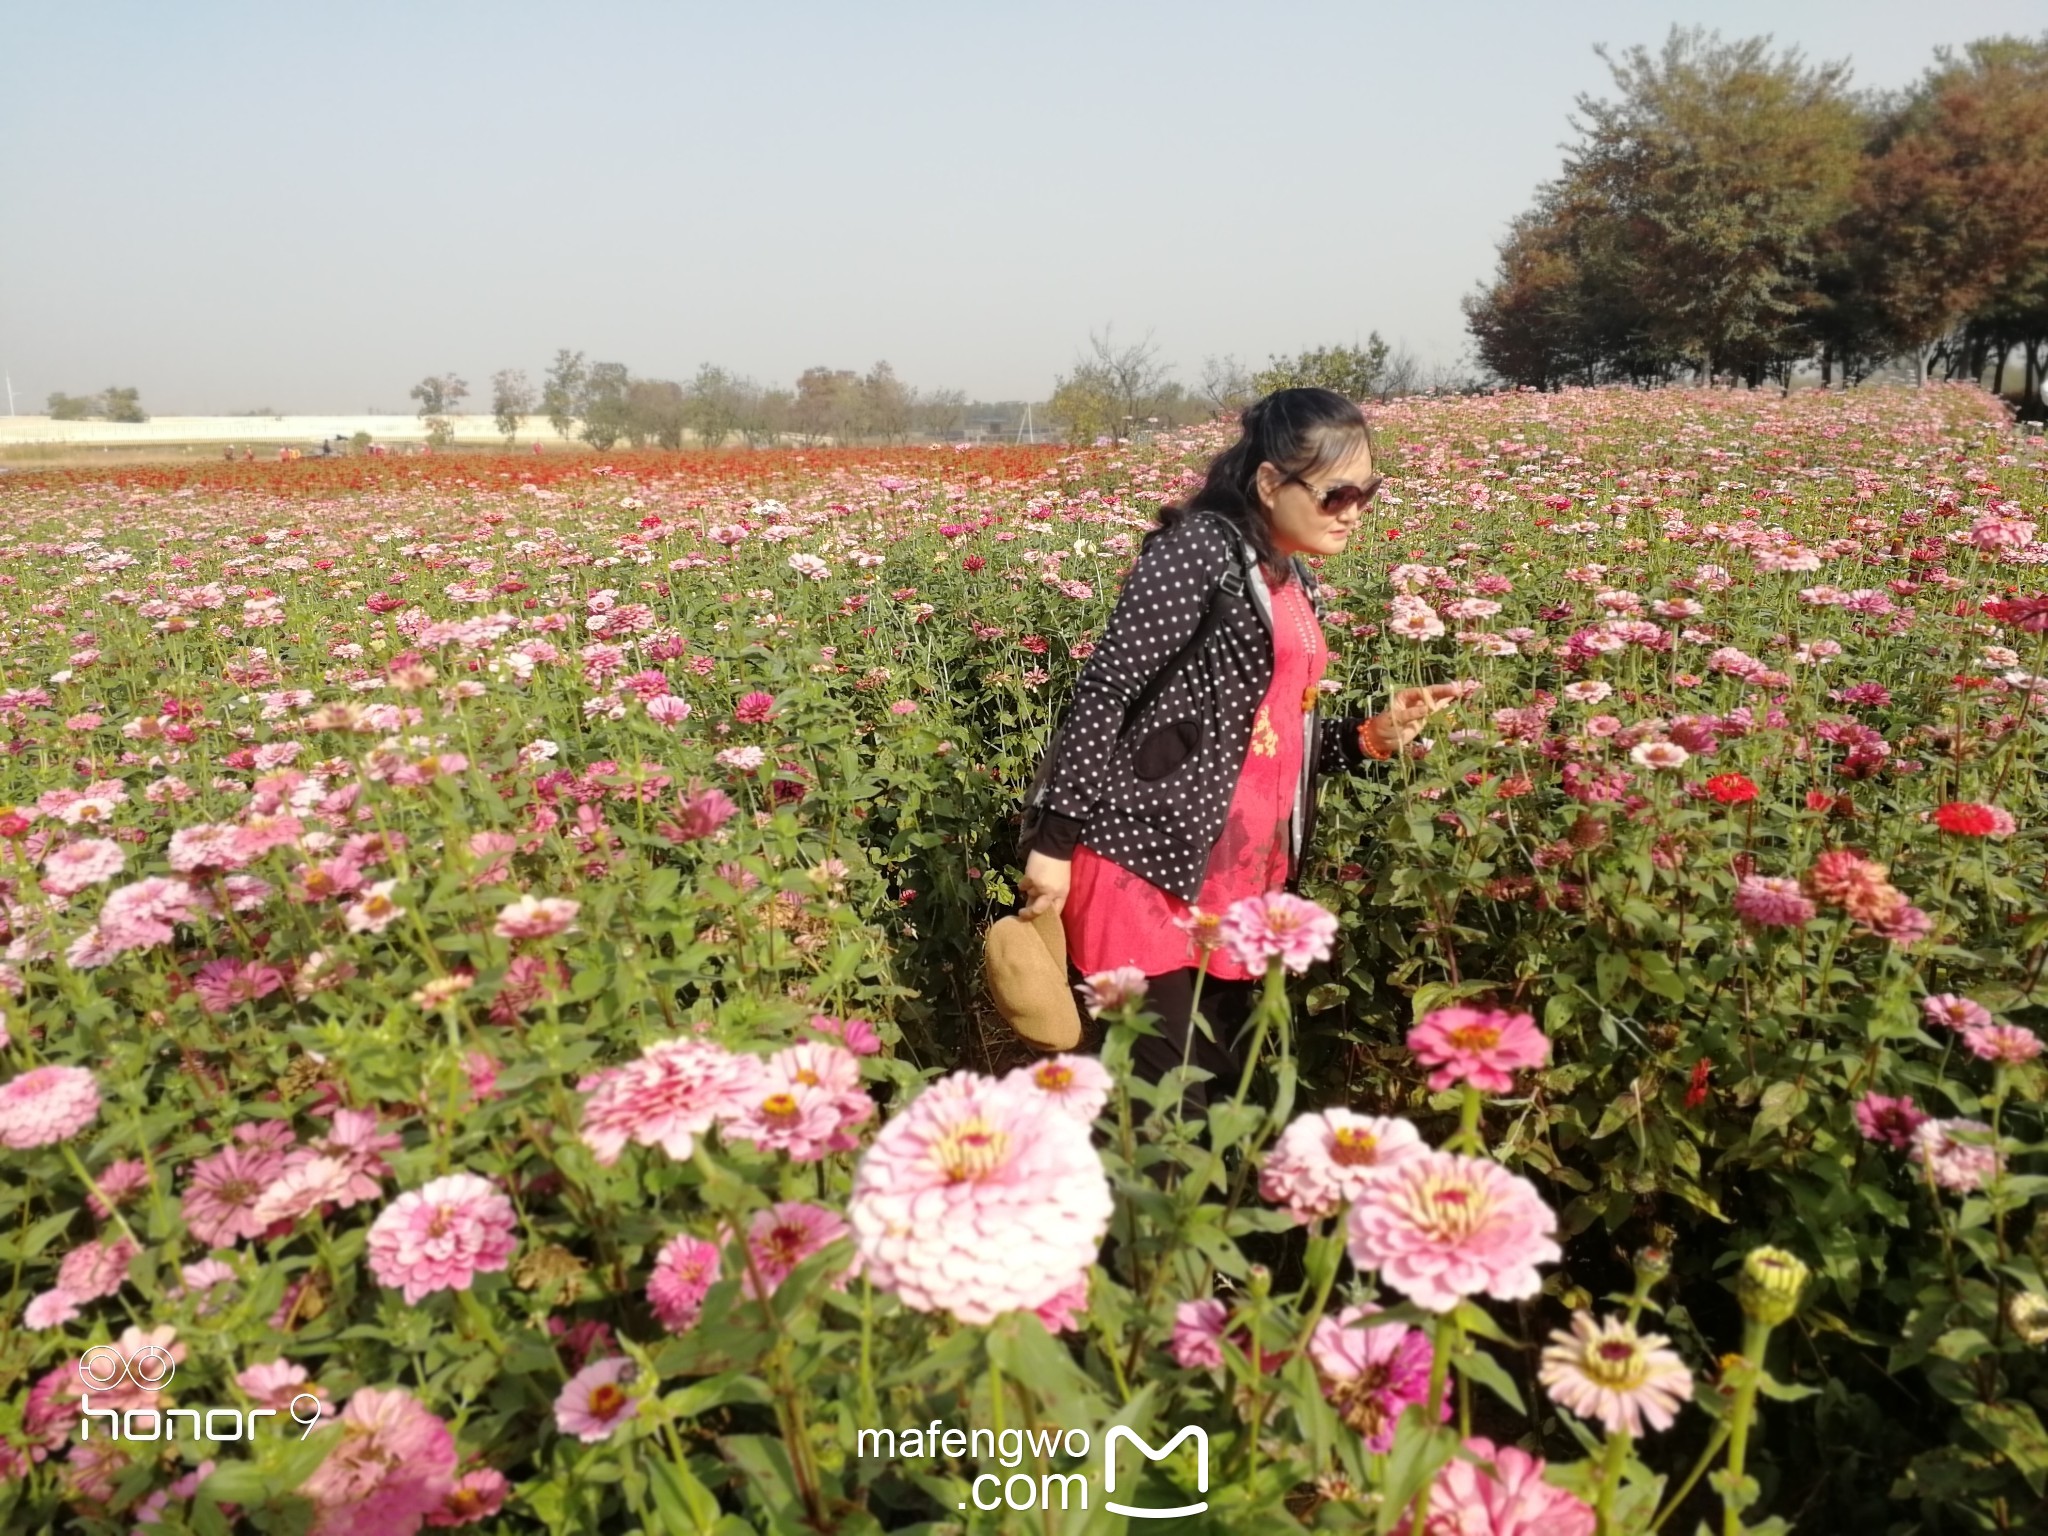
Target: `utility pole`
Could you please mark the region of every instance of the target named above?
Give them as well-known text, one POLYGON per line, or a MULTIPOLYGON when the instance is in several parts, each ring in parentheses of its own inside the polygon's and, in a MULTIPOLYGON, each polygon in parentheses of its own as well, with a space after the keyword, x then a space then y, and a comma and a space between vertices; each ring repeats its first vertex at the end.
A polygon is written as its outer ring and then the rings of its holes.
POLYGON ((1018 430, 1017 441, 1028 441, 1035 446, 1035 430, 1031 404, 1027 403, 1023 420, 1018 430))
POLYGON ((5 380, 8 399, 8 413, 11 418, 15 415, 14 394, 11 382, 11 373, 8 373, 5 380))

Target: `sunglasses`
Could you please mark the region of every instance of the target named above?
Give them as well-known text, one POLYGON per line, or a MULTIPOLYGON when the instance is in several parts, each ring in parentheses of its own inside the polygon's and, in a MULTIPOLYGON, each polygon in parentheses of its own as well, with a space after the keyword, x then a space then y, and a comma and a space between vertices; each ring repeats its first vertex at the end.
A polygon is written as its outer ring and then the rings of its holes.
POLYGON ((1317 502, 1320 509, 1325 515, 1338 516, 1369 506, 1384 481, 1384 475, 1374 475, 1363 485, 1341 483, 1318 490, 1299 475, 1288 477, 1288 482, 1302 485, 1317 502))

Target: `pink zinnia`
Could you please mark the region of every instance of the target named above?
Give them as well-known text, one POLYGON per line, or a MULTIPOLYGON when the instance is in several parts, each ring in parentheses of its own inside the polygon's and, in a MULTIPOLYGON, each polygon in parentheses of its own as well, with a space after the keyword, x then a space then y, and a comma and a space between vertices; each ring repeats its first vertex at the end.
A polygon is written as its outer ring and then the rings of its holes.
POLYGON ((1210 1298, 1183 1302, 1177 1306, 1169 1350, 1181 1367, 1191 1369, 1211 1369, 1220 1367, 1225 1363, 1221 1348, 1229 1316, 1228 1306, 1223 1300, 1210 1298))
POLYGON ((775 704, 775 698, 766 692, 752 691, 742 696, 738 701, 734 710, 734 721, 749 724, 765 723, 771 718, 775 704))
POLYGON ((273 1147, 232 1145, 191 1165, 182 1204, 185 1223, 194 1237, 209 1247, 223 1247, 264 1234, 270 1224, 255 1217, 256 1202, 284 1168, 284 1155, 273 1147))
POLYGON ((1431 1490, 1426 1536, 1593 1536, 1597 1524, 1594 1510, 1577 1496, 1544 1481, 1545 1462, 1513 1446, 1495 1446, 1492 1441, 1476 1437, 1464 1441, 1463 1452, 1477 1461, 1454 1458, 1439 1471, 1431 1490))
POLYGON ((1149 979, 1137 966, 1124 966, 1088 975, 1083 982, 1082 995, 1092 1017, 1098 1017, 1103 1011, 1141 1000, 1146 994, 1149 979))
POLYGON ((278 1223, 292 1223, 330 1203, 338 1203, 348 1192, 351 1177, 346 1166, 334 1158, 316 1155, 283 1168, 278 1177, 267 1186, 251 1208, 249 1219, 265 1228, 278 1223))
POLYGON ((353 1395, 337 1421, 320 1433, 337 1437, 330 1452, 298 1489, 319 1511, 312 1536, 400 1536, 417 1531, 426 1517, 441 1506, 455 1483, 456 1443, 448 1425, 401 1389, 362 1388, 353 1395))
POLYGON ((1463 1080, 1482 1092, 1503 1093, 1512 1091, 1514 1071, 1541 1066, 1550 1058, 1550 1041, 1536 1027, 1532 1015, 1496 1009, 1479 1010, 1460 1005, 1431 1011, 1407 1036, 1407 1045, 1421 1064, 1438 1068, 1427 1079, 1431 1091, 1442 1091, 1463 1080))
POLYGON ((632 1382, 637 1370, 629 1357, 613 1356, 582 1367, 565 1385, 554 1403, 556 1422, 561 1432, 593 1444, 607 1439, 627 1417, 635 1404, 622 1384, 632 1382))
POLYGON ((93 1074, 87 1069, 59 1064, 32 1068, 0 1086, 0 1147, 21 1151, 64 1142, 91 1124, 98 1114, 100 1098, 93 1074))
POLYGON ((1786 878, 1748 875, 1741 878, 1733 900, 1734 911, 1739 919, 1754 926, 1796 928, 1812 922, 1817 910, 1815 903, 1803 894, 1797 880, 1786 878))
MULTIPOLYGON (((1398 1323, 1373 1325, 1365 1320, 1381 1309, 1371 1306, 1354 1306, 1317 1322, 1307 1345, 1325 1395, 1347 1425, 1363 1436, 1367 1451, 1382 1454, 1392 1447, 1395 1425, 1403 1410, 1411 1404, 1426 1407, 1433 1355, 1430 1339, 1421 1331, 1398 1323)), ((1440 1421, 1450 1419, 1450 1393, 1440 1402, 1440 1421)))
POLYGON ((57 1288, 68 1293, 82 1304, 117 1293, 126 1282, 129 1265, 139 1250, 137 1244, 126 1237, 117 1237, 107 1242, 93 1241, 82 1244, 68 1252, 58 1267, 57 1288))
POLYGON ((814 1014, 807 1022, 808 1028, 838 1040, 857 1057, 878 1054, 882 1048, 882 1041, 871 1022, 860 1018, 840 1019, 824 1014, 814 1014))
POLYGON ((2010 1024, 1965 1027, 1963 1034, 1966 1045, 1980 1059, 2002 1065, 2018 1065, 2041 1056, 2043 1044, 2038 1036, 2026 1028, 2010 1024))
POLYGON ((737 805, 721 790, 709 789, 681 798, 675 820, 663 823, 658 829, 669 841, 679 843, 704 839, 714 835, 738 810, 737 805))
POLYGON ((663 694, 645 700, 646 714, 657 724, 672 729, 688 719, 692 713, 692 708, 688 701, 678 696, 663 694))
POLYGON ((224 958, 211 961, 202 966, 194 978, 193 989, 208 1013, 218 1015, 229 1013, 242 1003, 253 1003, 275 991, 284 984, 284 975, 276 966, 224 958))
POLYGON ((54 895, 68 897, 111 878, 122 869, 126 857, 119 844, 107 839, 86 839, 66 845, 47 854, 43 861, 42 890, 54 895))
POLYGON ((658 1254, 647 1287, 648 1300, 661 1324, 672 1333, 680 1333, 695 1324, 708 1290, 720 1277, 721 1268, 719 1248, 709 1241, 681 1233, 665 1244, 658 1254))
POLYGON ((357 900, 344 909, 344 924, 349 932, 380 934, 406 911, 392 899, 392 894, 398 883, 394 878, 371 884, 357 900))
POLYGON ((1517 1300, 1536 1295, 1542 1283, 1536 1265, 1557 1262, 1562 1251, 1553 1239, 1557 1219, 1531 1184, 1488 1160, 1433 1151, 1405 1161, 1369 1183, 1350 1211, 1348 1249, 1360 1270, 1378 1270, 1383 1280, 1429 1311, 1447 1312, 1463 1297, 1482 1294, 1497 1300, 1517 1300))
POLYGON ((509 1200, 486 1179, 467 1173, 446 1176, 402 1195, 379 1215, 368 1234, 369 1267, 380 1285, 401 1288, 408 1305, 441 1289, 468 1290, 475 1272, 505 1270, 515 1245, 515 1213, 509 1200))
POLYGON ((280 1359, 251 1365, 237 1374, 234 1379, 238 1387, 255 1405, 286 1411, 296 1396, 311 1396, 322 1402, 324 1415, 332 1412, 317 1390, 309 1385, 310 1377, 303 1366, 280 1359))
POLYGON ((749 1224, 746 1244, 752 1262, 741 1283, 743 1292, 750 1297, 758 1295, 756 1275, 772 1294, 795 1267, 850 1233, 850 1226, 836 1212, 807 1202, 781 1202, 755 1214, 749 1224))
POLYGON ((725 1126, 727 1134, 765 1148, 785 1151, 797 1162, 815 1161, 833 1152, 850 1150, 858 1144, 857 1128, 873 1117, 875 1104, 861 1082, 858 1060, 844 1047, 808 1040, 777 1052, 758 1067, 758 1078, 742 1093, 734 1093, 735 1107, 725 1126))
POLYGON ((503 1473, 492 1467, 478 1467, 462 1475, 448 1494, 441 1508, 426 1516, 426 1524, 431 1527, 456 1527, 478 1523, 500 1512, 509 1494, 511 1485, 503 1473))
POLYGON ((1358 1198, 1369 1181, 1405 1161, 1425 1154, 1429 1150, 1414 1126, 1404 1119, 1362 1116, 1342 1107, 1298 1116, 1281 1135, 1265 1158, 1260 1175, 1260 1193, 1265 1200, 1288 1209, 1298 1223, 1309 1224, 1335 1214, 1342 1206, 1358 1198))
POLYGON ((1090 1286, 1088 1272, 1082 1272, 1074 1277, 1067 1286, 1032 1310, 1049 1333, 1075 1332, 1079 1330, 1087 1308, 1090 1286))
POLYGON ((1221 921, 1220 934, 1233 959, 1247 970, 1262 974, 1272 956, 1280 957, 1287 970, 1300 974, 1313 962, 1328 960, 1337 928, 1336 916, 1312 901, 1281 891, 1243 899, 1230 907, 1221 921))
POLYGON ((1984 1005, 1958 995, 1945 993, 1925 996, 1921 1003, 1923 1014, 1929 1023, 1959 1031, 1975 1027, 1987 1027, 1994 1023, 1994 1016, 1984 1005))
POLYGON ((1989 1141, 1992 1128, 1984 1122, 1960 1118, 1924 1120, 1916 1129, 1910 1155, 1913 1161, 1930 1170, 1935 1183, 1944 1189, 1965 1193, 1979 1189, 2002 1171, 2002 1154, 1989 1141), (1970 1139, 1959 1140, 1957 1132, 1970 1139))
POLYGON ((1854 1115, 1859 1130, 1868 1139, 1902 1151, 1913 1145, 1918 1129, 1929 1117, 1916 1107, 1911 1096, 1895 1098, 1869 1093, 1855 1104, 1854 1115))
POLYGON ((22 1314, 23 1326, 31 1331, 43 1331, 64 1325, 77 1317, 82 1304, 80 1298, 59 1286, 39 1293, 29 1301, 22 1314))
POLYGON ((601 1073, 584 1084, 589 1090, 581 1137, 601 1165, 615 1165, 628 1141, 644 1146, 660 1146, 672 1159, 687 1160, 694 1150, 695 1140, 717 1121, 734 1115, 741 1107, 739 1096, 757 1081, 761 1066, 756 1058, 738 1056, 714 1044, 691 1039, 671 1039, 652 1045, 639 1060, 601 1073))
POLYGON ((1043 1095, 1083 1125, 1092 1126, 1105 1106, 1113 1085, 1111 1075, 1097 1057, 1061 1053, 1032 1065, 1014 1068, 1003 1080, 1043 1095))
POLYGON ((514 940, 546 938, 569 931, 580 909, 580 902, 565 898, 523 896, 503 907, 496 921, 494 931, 498 936, 514 940))
POLYGON ((1540 1378, 1552 1400, 1583 1419, 1599 1422, 1609 1434, 1642 1435, 1645 1423, 1658 1430, 1670 1428, 1680 1404, 1692 1398, 1694 1384, 1689 1370, 1662 1334, 1640 1333, 1628 1319, 1612 1316, 1596 1321, 1588 1311, 1576 1311, 1570 1331, 1554 1330, 1543 1354, 1540 1378))
POLYGON ((403 1140, 397 1133, 381 1131, 375 1112, 350 1109, 334 1110, 327 1134, 314 1137, 309 1147, 296 1149, 287 1157, 287 1168, 299 1161, 317 1157, 331 1158, 342 1165, 349 1175, 341 1194, 333 1198, 343 1209, 382 1196, 382 1181, 393 1174, 381 1154, 398 1148, 403 1140))
POLYGON ((948 1311, 960 1321, 980 1326, 1007 1312, 1041 1307, 1095 1261, 1113 1207, 1108 1182, 1088 1128, 1035 1090, 961 1071, 930 1085, 883 1127, 856 1170, 848 1213, 862 1263, 875 1284, 897 1293, 914 1311, 948 1311))

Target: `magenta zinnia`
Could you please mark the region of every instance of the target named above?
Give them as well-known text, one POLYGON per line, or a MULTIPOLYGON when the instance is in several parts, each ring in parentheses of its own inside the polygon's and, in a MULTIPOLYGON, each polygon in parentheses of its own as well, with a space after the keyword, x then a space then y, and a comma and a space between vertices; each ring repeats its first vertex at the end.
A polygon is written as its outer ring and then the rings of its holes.
POLYGON ((1485 1295, 1497 1300, 1515 1300, 1537 1295, 1541 1284, 1536 1265, 1557 1262, 1562 1251, 1553 1239, 1557 1219, 1531 1184, 1485 1159, 1434 1152, 1406 1161, 1370 1183, 1350 1211, 1348 1253, 1361 1270, 1377 1270, 1383 1280, 1429 1311, 1448 1312, 1465 1296, 1485 1295))
POLYGON ((1545 1462, 1513 1446, 1500 1446, 1477 1436, 1464 1442, 1461 1456, 1447 1463, 1438 1473, 1431 1492, 1426 1536, 1594 1536, 1596 1512, 1584 1501, 1544 1480, 1545 1462))
MULTIPOLYGON (((362 1388, 353 1395, 338 1420, 338 1441, 299 1489, 318 1511, 313 1536, 386 1536, 390 1533, 416 1531, 427 1515, 438 1509, 455 1484, 456 1445, 448 1426, 401 1389, 362 1388)), ((335 1435, 332 1426, 322 1434, 335 1435)))
MULTIPOLYGON (((1403 1324, 1373 1324, 1368 1321, 1378 1308, 1353 1306, 1317 1322, 1307 1346, 1324 1393, 1345 1423, 1363 1437, 1367 1451, 1382 1454, 1391 1448, 1396 1420, 1408 1405, 1426 1405, 1433 1357, 1431 1342, 1423 1332, 1403 1324)), ((1448 1393, 1439 1404, 1440 1422, 1452 1414, 1448 1393)))
POLYGON ((373 1223, 368 1235, 369 1267, 380 1285, 401 1288, 409 1305, 440 1289, 467 1290, 475 1273, 506 1269, 515 1245, 515 1214, 509 1200, 486 1179, 467 1173, 443 1177, 398 1197, 373 1223))
POLYGON ((1057 1295, 1094 1262, 1111 1213, 1110 1187, 1087 1127, 1033 1088, 960 1071, 930 1086, 882 1128, 856 1172, 848 1211, 861 1261, 873 1283, 897 1293, 915 1311, 947 1311, 962 1322, 982 1325, 1007 1312, 1036 1309, 1057 1295))

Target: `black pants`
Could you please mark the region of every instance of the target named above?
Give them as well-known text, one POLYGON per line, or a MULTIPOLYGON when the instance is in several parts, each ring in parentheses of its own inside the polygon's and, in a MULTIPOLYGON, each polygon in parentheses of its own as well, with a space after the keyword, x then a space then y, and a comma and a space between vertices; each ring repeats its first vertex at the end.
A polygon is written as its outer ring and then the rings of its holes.
MULTIPOLYGON (((1195 968, 1189 967, 1149 978, 1143 1006, 1157 1017, 1157 1034, 1140 1037, 1133 1048, 1133 1068, 1139 1077, 1154 1084, 1185 1062, 1213 1074, 1209 1082, 1191 1084, 1183 1096, 1183 1116, 1191 1119, 1203 1113, 1212 1099, 1226 1101, 1235 1095, 1244 1065, 1244 1051, 1249 1047, 1249 1021, 1261 984, 1254 980, 1224 980, 1210 975, 1203 980, 1199 1007, 1215 1039, 1193 1028, 1195 968)), ((1089 1016, 1083 993, 1084 977, 1070 962, 1069 981, 1084 1019, 1089 1016)))

